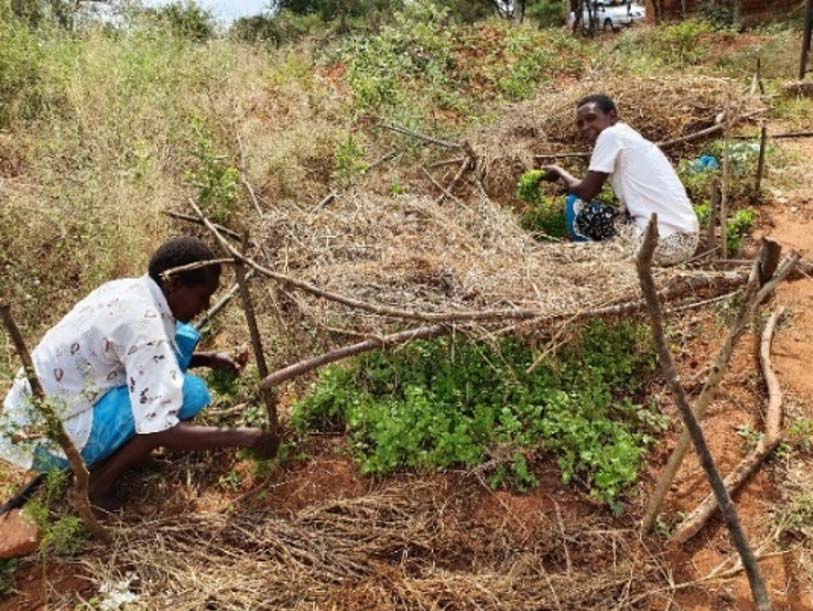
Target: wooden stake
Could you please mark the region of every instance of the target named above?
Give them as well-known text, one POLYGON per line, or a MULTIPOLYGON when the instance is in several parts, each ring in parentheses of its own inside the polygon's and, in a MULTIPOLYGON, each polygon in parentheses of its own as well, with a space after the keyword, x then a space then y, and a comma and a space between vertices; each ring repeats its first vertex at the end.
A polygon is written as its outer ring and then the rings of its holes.
POLYGON ((771 604, 753 552, 741 527, 736 510, 728 494, 707 446, 702 430, 689 405, 685 390, 679 380, 672 356, 666 343, 663 322, 663 318, 651 269, 653 255, 658 238, 657 223, 657 215, 653 214, 646 232, 644 241, 637 256, 636 265, 643 295, 646 301, 650 317, 654 341, 663 373, 669 385, 672 395, 690 435, 701 463, 720 507, 732 541, 740 555, 748 577, 755 606, 758 611, 771 611, 771 604))
POLYGON ((107 532, 96 519, 91 510, 88 495, 89 473, 79 452, 64 428, 62 421, 50 406, 37 376, 31 357, 21 333, 12 316, 10 306, 4 302, 0 302, 0 316, 20 358, 31 388, 33 405, 46 420, 49 430, 64 452, 69 462, 75 478, 72 502, 84 525, 91 534, 103 540, 110 540, 107 532))
POLYGON ((799 80, 802 81, 805 77, 807 70, 808 58, 811 46, 811 39, 813 36, 813 0, 806 0, 805 19, 805 23, 802 44, 799 73, 799 80))
POLYGON ((758 164, 756 173, 755 186, 755 194, 757 198, 760 196, 761 190, 761 183, 764 171, 766 149, 767 137, 767 126, 763 123, 760 134, 760 140, 758 164))
POLYGON ((721 248, 720 250, 722 259, 728 259, 727 229, 728 207, 728 195, 730 179, 729 129, 729 110, 727 105, 724 116, 723 131, 723 163, 722 180, 720 204, 720 217, 721 248))
POLYGON ((716 230, 720 201, 720 185, 718 179, 713 179, 710 185, 710 211, 706 230, 707 234, 707 252, 713 253, 716 247, 716 230))
MULTIPOLYGON (((252 346, 259 376, 261 380, 268 376, 268 368, 263 349, 261 336, 259 330, 247 281, 244 262, 241 260, 234 266, 240 293, 245 317, 250 334, 252 346)), ((278 416, 276 406, 276 400, 273 389, 261 387, 260 394, 267 410, 269 427, 271 431, 275 432, 279 430, 278 416)), ((243 256, 245 256, 249 241, 248 232, 244 230, 242 242, 243 256)))

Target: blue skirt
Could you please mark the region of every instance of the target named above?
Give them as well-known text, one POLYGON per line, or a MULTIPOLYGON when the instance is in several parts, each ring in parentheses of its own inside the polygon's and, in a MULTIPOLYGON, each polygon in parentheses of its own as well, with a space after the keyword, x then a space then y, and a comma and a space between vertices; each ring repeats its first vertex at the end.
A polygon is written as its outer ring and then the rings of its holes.
MULTIPOLYGON (((136 435, 135 425, 127 385, 122 385, 109 390, 94 404, 92 428, 87 442, 81 453, 86 465, 91 466, 108 458, 136 435)), ((186 372, 201 336, 194 327, 183 323, 177 323, 175 341, 178 349, 176 355, 180 369, 184 374, 182 406, 178 416, 181 421, 190 420, 212 401, 206 383, 199 377, 186 372)), ((57 469, 66 469, 70 466, 66 459, 51 454, 40 444, 34 452, 33 470, 44 472, 57 469)))

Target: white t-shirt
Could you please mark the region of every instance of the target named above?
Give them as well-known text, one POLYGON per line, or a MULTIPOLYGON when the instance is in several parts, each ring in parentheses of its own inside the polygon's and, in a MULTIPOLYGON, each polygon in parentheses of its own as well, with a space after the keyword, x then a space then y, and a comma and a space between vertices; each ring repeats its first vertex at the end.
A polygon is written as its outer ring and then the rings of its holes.
MULTIPOLYGON (((176 323, 161 288, 147 275, 140 278, 121 279, 105 283, 79 302, 58 324, 48 331, 32 353, 34 367, 46 396, 53 399, 67 432, 79 451, 86 445, 92 427, 94 403, 110 388, 127 384, 137 433, 151 433, 165 430, 179 423, 177 415, 182 405, 183 375, 177 362, 174 339, 176 323)), ((34 449, 39 440, 35 437, 41 421, 30 403, 30 386, 21 368, 0 412, 0 457, 27 469, 31 467, 34 449), (30 439, 19 441, 21 431, 30 439), (18 433, 13 441, 11 432, 18 433)), ((64 456, 50 447, 54 454, 64 456)))
POLYGON ((653 212, 658 214, 658 229, 661 237, 676 233, 694 233, 699 231, 699 223, 685 190, 673 167, 660 149, 622 121, 599 133, 590 161, 589 170, 608 174, 614 191, 635 222, 640 233, 646 229, 653 212))

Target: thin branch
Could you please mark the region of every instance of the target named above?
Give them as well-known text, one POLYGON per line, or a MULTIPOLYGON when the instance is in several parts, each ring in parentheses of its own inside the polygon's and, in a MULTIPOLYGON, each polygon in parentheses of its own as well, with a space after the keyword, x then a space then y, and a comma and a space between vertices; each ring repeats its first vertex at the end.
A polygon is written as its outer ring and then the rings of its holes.
POLYGON ((463 144, 443 140, 432 137, 419 132, 408 129, 398 125, 381 122, 379 125, 384 128, 401 134, 406 135, 431 144, 454 150, 463 148, 463 144))
POLYGON ((91 534, 103 540, 110 540, 107 532, 96 519, 91 510, 88 495, 89 473, 79 452, 71 439, 66 432, 62 421, 49 404, 36 373, 31 357, 21 333, 12 316, 10 306, 0 301, 0 316, 22 362, 32 393, 32 403, 45 419, 55 439, 65 453, 75 477, 73 503, 83 523, 91 534))
POLYGON ((436 202, 442 201, 443 197, 448 197, 460 203, 460 200, 451 193, 432 176, 425 167, 421 166, 420 169, 423 173, 441 193, 436 202))
MULTIPOLYGON (((709 127, 687 135, 654 143, 661 148, 665 148, 676 144, 685 143, 700 139, 717 133, 724 130, 724 123, 717 123, 709 127)), ((534 159, 545 160, 567 158, 573 158, 590 159, 591 153, 587 152, 567 152, 565 153, 555 153, 538 155, 534 155, 534 159)), ((730 126, 747 119, 762 113, 764 111, 755 111, 737 117, 733 117, 730 121, 730 126)))
POLYGON ((654 340, 663 373, 669 385, 673 397, 691 437, 700 461, 720 507, 731 538, 743 562, 749 581, 755 606, 758 611, 770 611, 771 604, 753 552, 741 527, 736 510, 728 494, 707 446, 702 430, 689 405, 685 390, 679 380, 672 356, 666 343, 663 325, 663 319, 651 270, 652 258, 658 238, 657 225, 657 215, 653 214, 636 260, 636 264, 641 286, 649 312, 654 340))
POLYGON ((258 199, 252 186, 247 178, 247 172, 245 160, 244 149, 241 137, 238 132, 237 136, 237 140, 239 151, 240 164, 239 168, 240 178, 241 182, 249 194, 252 203, 258 215, 262 215, 262 210, 259 204, 258 199))
POLYGON ((400 332, 382 337, 370 338, 364 341, 327 352, 319 356, 301 361, 274 372, 264 378, 261 383, 261 389, 271 389, 283 382, 313 370, 324 365, 369 351, 392 346, 420 339, 428 339, 451 333, 455 330, 454 326, 446 325, 435 325, 400 332))
POLYGON ((456 158, 443 160, 433 163, 428 166, 429 169, 434 169, 448 165, 457 165, 466 160, 466 157, 460 157, 456 158))
MULTIPOLYGON (((171 211, 162 211, 162 214, 180 220, 191 222, 196 224, 203 225, 202 221, 198 218, 194 216, 182 213, 171 211)), ((224 226, 219 224, 213 223, 214 226, 222 233, 234 239, 238 240, 242 239, 239 233, 224 226)))
POLYGON ((338 196, 337 192, 333 191, 328 194, 313 207, 309 213, 314 214, 318 212, 323 208, 334 200, 338 196))
POLYGON ((469 156, 465 160, 461 165, 458 171, 446 189, 442 189, 443 193, 435 200, 436 205, 442 203, 445 196, 455 199, 455 201, 459 201, 452 193, 463 176, 468 169, 473 166, 473 157, 469 156))
POLYGON ((173 275, 179 274, 185 272, 211 267, 216 265, 229 264, 233 264, 237 262, 234 258, 219 258, 202 261, 198 261, 168 269, 160 273, 160 276, 164 279, 166 279, 173 275))

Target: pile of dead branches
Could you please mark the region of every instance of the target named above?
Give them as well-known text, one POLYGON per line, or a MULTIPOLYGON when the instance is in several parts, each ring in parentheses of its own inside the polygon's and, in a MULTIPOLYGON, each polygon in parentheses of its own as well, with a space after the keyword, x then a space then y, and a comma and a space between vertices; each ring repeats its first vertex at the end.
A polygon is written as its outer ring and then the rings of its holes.
POLYGON ((418 482, 353 499, 329 501, 286 517, 265 510, 219 514, 191 514, 120 529, 113 547, 87 561, 98 585, 117 583, 127 574, 140 606, 151 609, 311 609, 315 608, 368 609, 593 609, 613 601, 618 608, 651 589, 657 579, 657 562, 625 531, 612 529, 601 523, 579 524, 578 529, 565 529, 553 518, 550 524, 530 531, 509 521, 501 529, 473 529, 462 508, 449 505, 451 499, 427 484, 418 482), (598 559, 594 552, 598 545, 614 552, 598 559))

